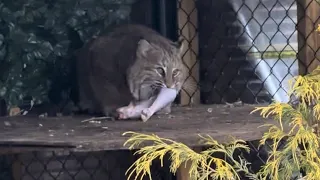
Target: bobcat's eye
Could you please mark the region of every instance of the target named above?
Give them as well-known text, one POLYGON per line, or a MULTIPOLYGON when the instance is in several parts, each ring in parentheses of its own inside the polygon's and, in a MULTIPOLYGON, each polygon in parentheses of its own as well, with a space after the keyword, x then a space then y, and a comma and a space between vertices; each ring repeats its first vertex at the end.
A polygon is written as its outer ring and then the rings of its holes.
POLYGON ((179 75, 180 71, 181 70, 175 69, 172 74, 174 78, 175 77, 178 75, 179 75))
POLYGON ((159 67, 156 69, 160 75, 164 77, 165 76, 165 72, 163 68, 161 67, 159 67))

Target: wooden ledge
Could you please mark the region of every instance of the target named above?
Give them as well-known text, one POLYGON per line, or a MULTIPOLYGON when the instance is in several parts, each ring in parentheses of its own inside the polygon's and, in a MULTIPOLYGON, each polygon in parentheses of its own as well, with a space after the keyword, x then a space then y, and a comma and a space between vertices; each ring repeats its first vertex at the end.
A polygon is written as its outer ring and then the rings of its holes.
POLYGON ((81 122, 91 117, 78 116, 74 117, 44 118, 25 116, 0 118, 0 146, 3 148, 36 148, 37 151, 40 148, 70 148, 75 151, 91 151, 128 149, 122 145, 128 138, 121 135, 125 132, 131 131, 157 135, 161 137, 168 138, 184 143, 190 146, 201 146, 198 135, 208 135, 221 142, 225 141, 231 136, 245 140, 259 140, 267 128, 257 128, 265 123, 274 123, 270 120, 262 119, 258 113, 248 114, 256 107, 252 105, 246 105, 238 107, 227 107, 224 105, 203 105, 195 107, 174 107, 171 115, 156 115, 145 123, 138 121, 111 121, 103 120, 99 123, 81 122))

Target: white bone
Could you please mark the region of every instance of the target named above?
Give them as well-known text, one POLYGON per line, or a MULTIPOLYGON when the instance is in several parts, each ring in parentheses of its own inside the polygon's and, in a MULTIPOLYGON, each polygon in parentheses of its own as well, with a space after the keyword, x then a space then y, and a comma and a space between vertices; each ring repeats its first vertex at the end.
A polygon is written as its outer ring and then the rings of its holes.
POLYGON ((168 105, 169 104, 173 102, 177 95, 177 91, 175 89, 167 88, 162 88, 159 93, 158 96, 151 97, 150 99, 143 101, 141 101, 135 104, 131 103, 127 106, 116 109, 119 114, 119 119, 131 119, 138 118, 140 117, 145 123, 152 115, 168 105))
POLYGON ((152 115, 168 105, 174 101, 177 95, 177 93, 176 89, 168 88, 162 88, 159 93, 157 97, 153 103, 150 107, 143 110, 142 110, 141 114, 141 118, 145 123, 152 115))

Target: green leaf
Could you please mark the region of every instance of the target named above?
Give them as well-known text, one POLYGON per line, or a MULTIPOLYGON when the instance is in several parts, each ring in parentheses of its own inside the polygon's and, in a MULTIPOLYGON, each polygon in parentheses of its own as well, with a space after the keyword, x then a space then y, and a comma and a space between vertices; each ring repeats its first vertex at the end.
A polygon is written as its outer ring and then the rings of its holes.
POLYGON ((4 42, 4 38, 3 34, 0 34, 0 48, 2 46, 4 42))
POLYGON ((53 15, 50 14, 50 16, 49 14, 44 24, 44 28, 47 29, 53 28, 55 26, 56 20, 53 15))
POLYGON ((14 15, 15 14, 11 12, 9 8, 5 7, 3 7, 0 12, 0 15, 3 20, 7 22, 11 22, 15 20, 14 15))
POLYGON ((7 53, 6 46, 2 46, 1 48, 0 46, 0 62, 3 61, 7 53))
POLYGON ((72 53, 72 48, 69 44, 79 43, 79 41, 85 42, 93 36, 99 34, 107 25, 120 22, 119 19, 127 19, 130 9, 128 5, 123 5, 123 3, 132 3, 137 0, 106 0, 100 1, 78 0, 71 0, 67 1, 61 0, 54 1, 32 0, 18 1, 0 1, 0 18, 3 22, 1 26, 0 41, 0 89, 0 95, 2 94, 9 105, 18 105, 23 103, 21 99, 27 96, 32 96, 36 103, 47 101, 47 94, 52 83, 52 79, 57 77, 67 79, 70 70, 69 68, 68 53, 72 53), (80 36, 80 39, 70 39, 70 37, 77 37, 80 36), (71 27, 74 31, 69 31, 71 27), (72 35, 74 32, 79 34, 72 35))
POLYGON ((65 40, 67 41, 62 41, 57 44, 56 43, 56 47, 55 45, 53 52, 54 50, 55 55, 59 56, 63 56, 67 55, 67 52, 69 48, 70 42, 69 40, 65 40))

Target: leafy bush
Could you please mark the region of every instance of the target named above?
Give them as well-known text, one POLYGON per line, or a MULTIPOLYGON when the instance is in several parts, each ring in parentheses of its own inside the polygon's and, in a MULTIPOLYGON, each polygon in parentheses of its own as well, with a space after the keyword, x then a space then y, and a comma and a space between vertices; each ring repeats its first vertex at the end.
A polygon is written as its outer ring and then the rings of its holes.
POLYGON ((246 161, 241 157, 239 157, 239 162, 234 159, 234 151, 237 149, 241 149, 247 151, 250 149, 244 143, 244 141, 238 140, 234 140, 228 144, 220 144, 215 140, 208 136, 207 137, 199 136, 204 142, 204 144, 210 146, 210 149, 197 153, 184 144, 173 141, 173 140, 161 138, 155 135, 147 135, 139 133, 128 132, 123 135, 131 135, 128 141, 126 141, 125 145, 129 145, 129 149, 133 149, 138 148, 141 143, 151 142, 152 145, 143 147, 134 154, 142 155, 128 170, 129 173, 128 178, 129 180, 134 173, 136 173, 135 179, 140 178, 142 180, 145 175, 148 175, 151 180, 151 174, 150 167, 154 159, 159 158, 162 166, 163 159, 166 154, 170 154, 171 163, 170 170, 172 173, 176 173, 179 167, 188 161, 192 162, 189 174, 192 179, 205 180, 208 176, 214 179, 240 179, 238 173, 240 172, 244 173, 249 177, 253 179, 257 179, 257 176, 249 172, 246 161), (233 166, 224 159, 212 156, 213 153, 222 153, 233 162, 233 166), (217 168, 211 168, 213 164, 217 168))
POLYGON ((53 99, 63 99, 62 95, 70 89, 71 79, 70 72, 70 68, 73 52, 89 39, 98 34, 107 27, 112 24, 116 24, 122 21, 128 20, 131 5, 135 0, 95 0, 91 1, 81 0, 70 0, 66 1, 62 0, 49 1, 37 0, 16 0, 12 1, 0 1, 0 99, 3 97, 9 106, 18 106, 23 104, 23 99, 30 96, 36 104, 44 101, 48 101, 48 95, 54 83, 56 86, 52 93, 53 99))
POLYGON ((269 177, 275 180, 281 180, 292 176, 293 172, 301 170, 306 174, 305 179, 312 180, 316 180, 320 179, 319 134, 320 106, 320 66, 311 73, 305 76, 298 76, 293 86, 293 89, 290 95, 295 95, 300 102, 292 105, 284 103, 274 103, 266 107, 257 108, 255 111, 261 111, 261 116, 266 117, 272 116, 280 125, 270 125, 269 131, 265 133, 261 141, 261 144, 265 144, 266 139, 273 139, 272 151, 270 152, 270 156, 266 164, 259 173, 269 177), (286 143, 285 147, 278 150, 279 142, 285 139, 286 143), (289 128, 288 133, 283 129, 286 124, 289 128))

